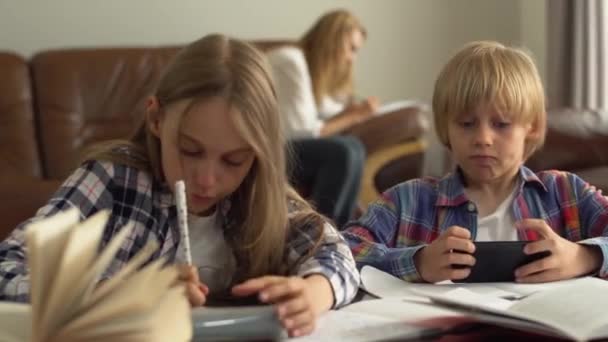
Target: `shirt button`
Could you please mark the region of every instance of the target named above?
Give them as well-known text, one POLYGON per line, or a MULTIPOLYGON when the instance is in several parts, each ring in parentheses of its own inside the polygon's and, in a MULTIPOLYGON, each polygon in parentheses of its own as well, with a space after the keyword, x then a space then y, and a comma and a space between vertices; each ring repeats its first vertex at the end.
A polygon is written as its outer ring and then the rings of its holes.
POLYGON ((470 212, 475 212, 476 208, 475 204, 471 202, 469 202, 467 206, 467 210, 470 212))

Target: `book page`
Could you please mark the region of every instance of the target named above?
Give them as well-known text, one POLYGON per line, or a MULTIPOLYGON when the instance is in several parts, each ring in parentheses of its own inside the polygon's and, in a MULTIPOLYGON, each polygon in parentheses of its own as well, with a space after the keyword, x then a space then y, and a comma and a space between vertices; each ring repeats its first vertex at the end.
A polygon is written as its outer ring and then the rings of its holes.
POLYGON ((32 329, 31 324, 31 306, 28 304, 8 302, 0 302, 0 341, 9 342, 15 342, 30 341, 30 333, 32 329))
MULTIPOLYGON (((108 267, 113 260, 128 236, 132 234, 134 226, 131 222, 125 226, 114 236, 97 257, 95 261, 87 272, 83 276, 83 280, 82 285, 85 285, 81 292, 78 293, 78 303, 83 305, 91 295, 98 285, 97 282, 103 273, 108 267)), ((139 251, 138 254, 146 251, 145 247, 144 249, 139 251)))
POLYGON ((378 116, 393 112, 404 108, 411 107, 418 107, 426 111, 430 110, 428 104, 418 100, 411 100, 407 99, 403 100, 395 101, 384 104, 377 109, 374 115, 378 116))
POLYGON ((507 292, 516 294, 522 297, 530 295, 537 292, 545 291, 579 282, 582 278, 571 279, 551 282, 541 283, 530 283, 532 284, 502 282, 498 283, 485 283, 488 285, 502 290, 507 292))
MULTIPOLYGON (((104 329, 104 322, 109 322, 113 320, 120 319, 124 320, 128 316, 148 311, 157 306, 163 295, 177 278, 177 270, 172 267, 161 269, 163 260, 159 259, 151 263, 146 267, 133 275, 123 282, 96 305, 91 307, 88 311, 84 312, 66 325, 62 330, 62 334, 66 336, 79 336, 85 332, 93 328, 104 329)), ((113 327, 105 327, 109 331, 113 327)))
POLYGON ((361 282, 364 289, 374 295, 381 298, 394 298, 418 300, 426 294, 440 294, 449 292, 457 288, 465 288, 478 294, 486 295, 498 298, 507 298, 517 297, 521 296, 517 292, 506 291, 494 286, 480 283, 474 284, 456 284, 450 281, 433 284, 425 283, 413 283, 402 280, 382 271, 370 266, 364 266, 361 271, 361 282))
POLYGON ((516 303, 508 311, 525 318, 547 324, 566 333, 572 338, 581 339, 604 338, 608 336, 601 333, 607 333, 608 319, 605 312, 608 307, 608 282, 602 279, 587 277, 576 282, 546 291, 536 293, 516 303))
POLYGON ((40 334, 44 334, 45 330, 40 325, 45 310, 38 308, 46 308, 49 291, 52 286, 61 257, 65 246, 68 240, 70 231, 79 220, 79 212, 75 207, 29 224, 25 229, 27 253, 27 260, 30 276, 30 300, 32 307, 32 327, 34 340, 41 340, 40 334))
POLYGON ((320 341, 371 341, 393 339, 409 339, 420 338, 430 331, 433 332, 437 329, 432 329, 420 327, 400 321, 401 320, 381 317, 366 314, 340 310, 330 310, 319 318, 317 327, 313 333, 307 336, 288 339, 295 342, 320 341))
POLYGON ((115 315, 111 315, 88 326, 77 330, 72 327, 62 330, 57 336, 58 341, 78 339, 89 341, 110 341, 114 339, 121 341, 157 341, 161 342, 168 341, 189 341, 192 337, 192 324, 190 318, 190 306, 185 296, 183 286, 173 286, 162 295, 152 300, 148 308, 141 308, 115 315))
POLYGON ((82 311, 87 310, 90 306, 94 305, 112 292, 124 281, 139 269, 152 255, 157 249, 159 244, 152 240, 151 240, 121 269, 109 279, 106 280, 99 284, 93 289, 91 289, 91 295, 84 295, 84 301, 82 305, 82 311))
POLYGON ((47 285, 48 289, 46 306, 35 309, 42 311, 41 322, 41 329, 48 331, 55 331, 62 325, 71 318, 81 303, 81 294, 92 280, 85 275, 91 270, 104 229, 109 216, 109 211, 100 211, 71 229, 68 240, 64 247, 59 264, 55 270, 54 282, 47 285))
POLYGON ((489 295, 480 294, 465 288, 455 288, 453 290, 438 294, 428 294, 433 301, 453 305, 458 305, 467 308, 483 309, 490 312, 501 313, 508 310, 515 302, 515 301, 508 300, 489 295))
POLYGON ((346 306, 339 311, 359 313, 406 322, 411 322, 424 320, 441 317, 462 317, 464 313, 431 303, 406 301, 393 298, 377 299, 363 300, 346 306))

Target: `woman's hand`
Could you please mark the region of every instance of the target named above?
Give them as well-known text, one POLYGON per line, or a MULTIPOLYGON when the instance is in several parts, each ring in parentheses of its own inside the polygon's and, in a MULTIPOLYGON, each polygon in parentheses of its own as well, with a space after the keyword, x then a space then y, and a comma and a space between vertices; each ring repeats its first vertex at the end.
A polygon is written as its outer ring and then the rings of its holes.
POLYGON ((371 96, 364 99, 366 100, 361 101, 360 105, 368 114, 372 114, 376 112, 378 110, 379 106, 379 99, 375 96, 371 96))
POLYGON ((309 334, 314 330, 317 318, 324 312, 330 309, 334 302, 333 291, 328 280, 323 275, 312 275, 306 278, 298 277, 267 276, 251 279, 232 288, 232 293, 236 296, 247 296, 257 293, 261 302, 276 304, 277 314, 283 326, 288 331, 290 338, 309 334))
POLYGON ((200 281, 197 269, 194 266, 185 264, 177 264, 178 274, 178 281, 183 282, 186 289, 186 293, 191 306, 193 307, 202 306, 206 302, 206 298, 209 292, 208 287, 200 281))
POLYGON ((424 281, 433 283, 445 280, 465 279, 470 273, 470 267, 454 267, 454 265, 460 265, 473 266, 475 263, 475 258, 471 255, 475 250, 475 246, 471 240, 470 232, 464 228, 456 226, 452 226, 445 231, 441 236, 430 244, 424 247, 414 255, 414 261, 417 269, 424 281))
POLYGON ((515 273, 517 282, 533 283, 554 281, 572 278, 590 274, 596 271, 600 268, 603 256, 598 247, 594 246, 575 243, 565 239, 560 236, 542 219, 526 219, 517 223, 517 228, 536 231, 542 239, 526 244, 523 252, 529 255, 545 251, 549 251, 551 255, 522 266, 517 269, 515 273))

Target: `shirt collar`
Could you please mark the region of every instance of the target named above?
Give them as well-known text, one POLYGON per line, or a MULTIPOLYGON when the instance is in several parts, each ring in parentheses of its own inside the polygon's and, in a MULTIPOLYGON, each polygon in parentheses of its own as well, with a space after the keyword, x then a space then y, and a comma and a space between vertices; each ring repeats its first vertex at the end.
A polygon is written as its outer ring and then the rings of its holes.
MULTIPOLYGON (((458 166, 454 171, 448 174, 439 180, 437 186, 437 192, 438 194, 435 206, 445 206, 449 207, 461 205, 469 200, 465 193, 465 181, 461 170, 458 166)), ((525 166, 521 166, 518 173, 518 177, 521 179, 519 192, 525 186, 537 184, 546 192, 548 191, 546 187, 534 172, 525 166)))

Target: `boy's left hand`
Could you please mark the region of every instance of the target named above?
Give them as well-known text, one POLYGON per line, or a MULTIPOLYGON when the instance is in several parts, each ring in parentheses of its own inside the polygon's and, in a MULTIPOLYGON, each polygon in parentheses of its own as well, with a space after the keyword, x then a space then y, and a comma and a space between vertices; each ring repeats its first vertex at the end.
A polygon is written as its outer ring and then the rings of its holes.
POLYGON ((275 304, 278 316, 283 326, 288 332, 290 337, 302 336, 311 333, 315 327, 316 320, 320 314, 330 309, 333 299, 333 292, 328 280, 324 276, 318 275, 313 275, 306 278, 298 277, 267 276, 251 279, 232 288, 232 293, 236 296, 246 296, 258 293, 261 302, 275 304), (327 291, 318 291, 325 287, 327 291), (327 293, 329 296, 322 295, 327 293))
POLYGON ((543 219, 526 219, 517 223, 518 229, 526 229, 536 231, 542 239, 526 244, 523 252, 529 255, 545 251, 550 251, 551 255, 525 265, 518 268, 515 273, 517 282, 531 283, 546 282, 568 279, 589 274, 598 270, 601 265, 602 259, 601 251, 597 247, 589 245, 585 245, 572 242, 563 238, 553 231, 543 219))

